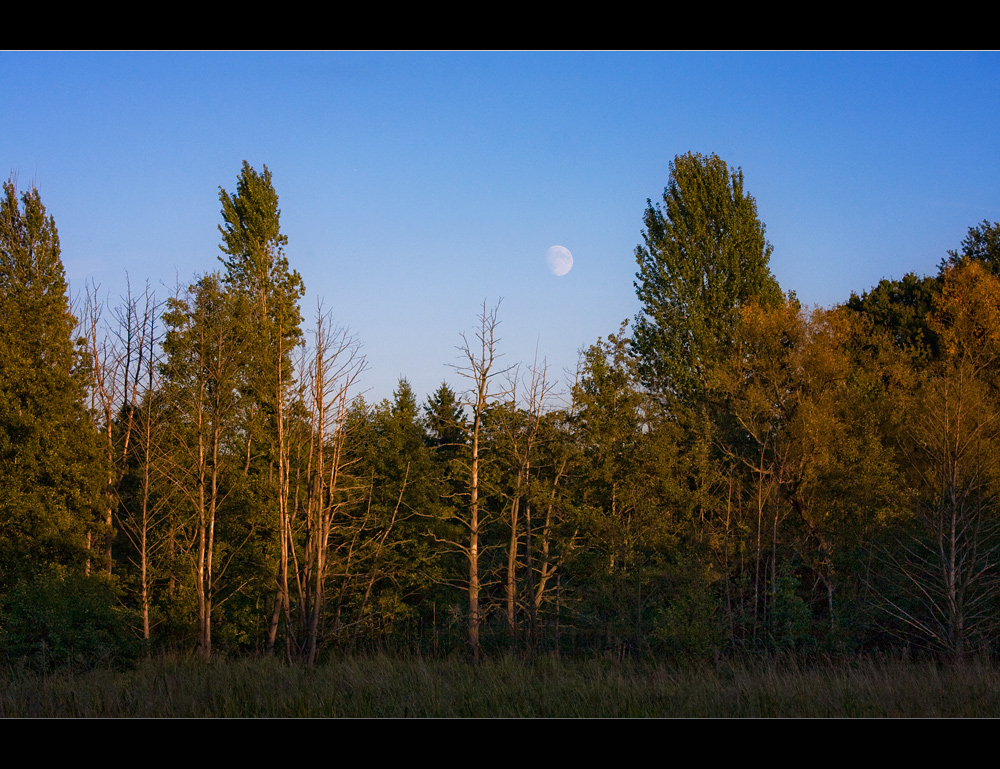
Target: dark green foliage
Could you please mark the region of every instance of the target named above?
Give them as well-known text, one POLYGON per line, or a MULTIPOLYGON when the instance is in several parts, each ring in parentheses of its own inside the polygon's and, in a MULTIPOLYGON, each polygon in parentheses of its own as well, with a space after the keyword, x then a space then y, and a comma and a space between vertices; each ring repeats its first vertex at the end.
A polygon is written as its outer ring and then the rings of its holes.
POLYGON ((845 305, 849 310, 864 316, 877 335, 886 334, 896 346, 914 357, 915 361, 925 363, 939 358, 941 353, 938 335, 930 324, 930 317, 936 297, 940 296, 941 286, 940 278, 930 277, 919 277, 913 273, 909 273, 900 280, 883 280, 875 287, 859 296, 853 293, 845 305))
POLYGON ((86 362, 71 338, 76 324, 69 307, 57 233, 53 217, 47 216, 37 189, 23 193, 19 204, 14 183, 7 181, 0 207, 0 591, 49 563, 82 566, 87 556, 87 531, 92 527, 101 481, 96 434, 84 408, 86 362))
MULTIPOLYGON (((759 546, 760 521, 740 519, 754 494, 747 484, 750 473, 731 460, 748 441, 747 431, 738 424, 721 386, 734 355, 743 312, 749 308, 773 309, 785 306, 783 294, 768 267, 771 251, 752 196, 745 191, 741 169, 731 169, 717 155, 688 154, 675 157, 661 207, 648 202, 642 241, 635 253, 639 268, 634 286, 643 308, 636 320, 628 351, 636 366, 633 401, 642 383, 644 414, 632 439, 637 451, 633 459, 618 455, 624 471, 613 473, 617 483, 632 475, 635 511, 625 518, 635 530, 630 539, 644 546, 643 569, 653 578, 642 591, 650 622, 655 621, 659 650, 695 656, 718 644, 726 617, 731 642, 739 635, 746 603, 737 586, 750 559, 759 573, 760 558, 746 549, 759 546)), ((761 591, 754 587, 749 603, 756 613, 761 591)))
POLYGON ((360 639, 391 645, 410 632, 418 621, 421 602, 441 579, 441 559, 434 553, 433 542, 428 533, 439 513, 438 487, 430 450, 426 445, 414 393, 406 379, 400 379, 392 401, 384 401, 373 409, 357 408, 352 411, 347 466, 364 488, 356 514, 359 537, 353 545, 352 562, 345 567, 358 571, 338 587, 344 604, 335 608, 352 619, 344 634, 354 646, 360 639))
POLYGON ((585 350, 573 396, 574 414, 571 425, 582 454, 574 474, 575 518, 581 545, 567 565, 577 624, 590 636, 591 649, 613 649, 619 654, 657 651, 685 655, 712 643, 714 622, 701 615, 697 622, 683 629, 676 622, 691 622, 688 611, 715 613, 712 580, 699 561, 701 554, 697 546, 687 550, 688 562, 681 568, 685 541, 690 542, 690 492, 682 481, 679 436, 675 423, 657 418, 658 408, 640 386, 635 359, 629 355, 625 327, 619 332, 585 350))
POLYGON ((430 398, 424 408, 427 442, 434 448, 436 456, 443 461, 456 457, 468 440, 468 425, 464 415, 464 410, 455 393, 445 382, 430 398))
POLYGON ((669 591, 662 602, 654 608, 650 636, 655 653, 676 659, 699 660, 712 659, 724 647, 727 629, 724 617, 723 604, 718 593, 715 574, 698 561, 682 556, 667 572, 669 591))
POLYGON ((970 228, 960 250, 950 250, 947 258, 941 261, 938 275, 920 277, 911 272, 898 280, 883 279, 876 287, 858 296, 855 292, 845 304, 848 309, 865 316, 874 331, 887 334, 894 343, 913 358, 913 363, 922 366, 941 359, 943 352, 937 330, 932 323, 932 315, 941 295, 942 287, 948 271, 973 261, 981 263, 992 275, 1000 275, 1000 224, 984 220, 981 224, 970 228))
MULTIPOLYGON (((442 383, 438 390, 429 397, 424 408, 424 440, 429 449, 438 506, 438 520, 433 523, 434 529, 452 529, 443 519, 452 517, 457 509, 461 508, 467 495, 469 446, 469 425, 464 414, 464 410, 455 393, 447 383, 442 383)), ((441 536, 448 536, 443 530, 436 532, 441 536)))
POLYGON ((79 670, 102 666, 118 666, 133 661, 141 648, 132 629, 137 619, 119 605, 117 591, 104 574, 87 576, 62 568, 52 567, 33 577, 20 581, 8 595, 3 608, 3 621, 0 643, 5 657, 11 662, 22 661, 32 667, 44 670, 65 667, 79 670))
POLYGON ((960 251, 950 249, 948 259, 942 260, 939 273, 943 276, 948 267, 955 267, 971 260, 980 261, 993 275, 1000 275, 1000 223, 985 220, 980 224, 970 228, 966 237, 962 242, 960 251))

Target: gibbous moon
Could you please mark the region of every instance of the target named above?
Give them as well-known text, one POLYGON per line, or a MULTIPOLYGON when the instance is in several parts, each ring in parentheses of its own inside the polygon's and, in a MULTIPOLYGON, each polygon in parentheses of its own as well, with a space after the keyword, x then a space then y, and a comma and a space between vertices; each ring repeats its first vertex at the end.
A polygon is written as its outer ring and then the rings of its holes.
POLYGON ((572 269, 574 260, 570 251, 561 245, 554 245, 547 250, 545 258, 549 269, 555 276, 562 276, 568 273, 572 269))

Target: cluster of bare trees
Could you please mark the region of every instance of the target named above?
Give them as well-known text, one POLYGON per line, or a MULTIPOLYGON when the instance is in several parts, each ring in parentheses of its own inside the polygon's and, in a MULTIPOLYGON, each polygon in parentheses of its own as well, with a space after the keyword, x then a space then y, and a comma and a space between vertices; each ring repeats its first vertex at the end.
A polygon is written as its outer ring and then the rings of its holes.
MULTIPOLYGON (((162 543, 152 535, 162 522, 163 510, 170 496, 154 496, 154 477, 160 452, 156 393, 159 389, 161 332, 157 328, 160 310, 148 285, 141 296, 134 296, 130 288, 115 311, 113 323, 107 325, 102 317, 104 306, 96 286, 88 290, 82 317, 91 363, 91 409, 101 431, 107 481, 104 491, 101 554, 104 569, 111 575, 114 561, 113 546, 116 528, 130 541, 132 565, 138 573, 139 599, 143 638, 150 638, 150 612, 151 558, 162 543), (136 482, 126 491, 124 481, 131 467, 136 469, 136 482)), ((88 545, 97 549, 92 528, 88 545)))
POLYGON ((266 469, 279 482, 250 502, 264 510, 250 511, 241 527, 226 527, 220 548, 219 515, 231 515, 233 496, 250 494, 255 468, 253 411, 259 407, 247 393, 245 352, 248 342, 238 307, 217 276, 208 276, 167 301, 165 313, 148 289, 139 297, 128 294, 106 319, 96 289, 89 293, 86 312, 86 333, 92 361, 92 412, 101 432, 107 478, 100 524, 92 529, 104 535, 94 545, 94 560, 110 574, 115 565, 135 587, 144 638, 151 638, 153 590, 169 593, 193 592, 196 601, 197 645, 203 655, 211 654, 213 614, 219 600, 248 588, 251 574, 226 575, 247 547, 272 548, 278 564, 268 642, 272 647, 277 633, 275 614, 287 624, 290 649, 313 661, 320 642, 330 564, 329 551, 337 513, 349 504, 359 505, 357 481, 346 472, 347 414, 364 360, 357 340, 325 315, 318 317, 313 349, 302 356, 303 370, 279 372, 275 380, 280 384, 275 463, 266 469), (274 530, 276 541, 267 542, 267 530, 274 530))
POLYGON ((332 327, 328 316, 318 318, 314 347, 298 373, 293 370, 292 353, 301 348, 300 316, 301 278, 288 268, 278 224, 277 202, 266 167, 262 175, 245 165, 234 196, 222 191, 224 250, 230 257, 225 274, 208 274, 158 306, 148 288, 140 298, 127 294, 106 322, 96 288, 88 296, 84 323, 92 364, 92 410, 103 438, 107 478, 100 532, 100 563, 110 575, 117 557, 113 550, 118 532, 125 536, 129 578, 137 583, 144 638, 150 638, 152 590, 193 594, 196 605, 198 650, 207 657, 212 651, 213 619, 220 604, 251 588, 261 597, 263 575, 270 571, 273 588, 266 646, 273 649, 281 620, 286 624, 289 653, 315 660, 329 570, 327 559, 333 513, 343 505, 345 420, 350 391, 364 366, 357 339, 332 327), (296 584, 297 605, 293 607, 292 584, 296 584))

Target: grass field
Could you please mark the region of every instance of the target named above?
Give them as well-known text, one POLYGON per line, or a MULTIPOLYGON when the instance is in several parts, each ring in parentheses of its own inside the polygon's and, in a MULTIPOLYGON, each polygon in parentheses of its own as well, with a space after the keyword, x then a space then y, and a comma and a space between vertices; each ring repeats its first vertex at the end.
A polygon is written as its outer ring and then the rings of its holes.
POLYGON ((981 661, 960 666, 895 662, 832 662, 804 665, 791 661, 768 661, 679 667, 647 662, 578 661, 499 659, 474 668, 461 661, 372 657, 331 662, 314 668, 287 665, 273 659, 211 660, 164 658, 147 660, 133 670, 49 674, 7 671, 0 678, 0 717, 934 717, 1000 716, 1000 669, 981 661))

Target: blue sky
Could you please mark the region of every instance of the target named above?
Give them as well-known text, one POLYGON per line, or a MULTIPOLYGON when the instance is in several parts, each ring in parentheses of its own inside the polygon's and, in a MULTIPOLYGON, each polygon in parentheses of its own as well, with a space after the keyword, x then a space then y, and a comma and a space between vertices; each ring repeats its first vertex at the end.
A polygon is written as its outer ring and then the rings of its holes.
POLYGON ((445 379, 462 389, 454 370, 461 331, 473 332, 483 302, 500 304, 500 347, 505 365, 547 358, 551 378, 566 382, 581 350, 639 311, 633 284, 646 198, 661 199, 672 158, 687 152, 716 153, 732 166, 741 166, 774 250, 770 267, 782 285, 807 304, 834 305, 888 277, 931 272, 975 223, 1000 220, 1000 54, 984 53, 21 53, 0 53, 0 95, 8 115, 0 134, 1 172, 16 174, 21 188, 36 184, 59 229, 67 274, 74 294, 95 282, 114 304, 129 276, 134 287, 148 280, 160 296, 219 266, 219 187, 233 191, 243 159, 274 174, 290 261, 308 286, 302 312, 311 325, 318 300, 361 339, 370 365, 361 385, 369 402, 390 396, 399 376, 407 376, 421 401, 445 379), (573 252, 574 268, 561 278, 546 271, 545 250, 558 243, 573 252))

